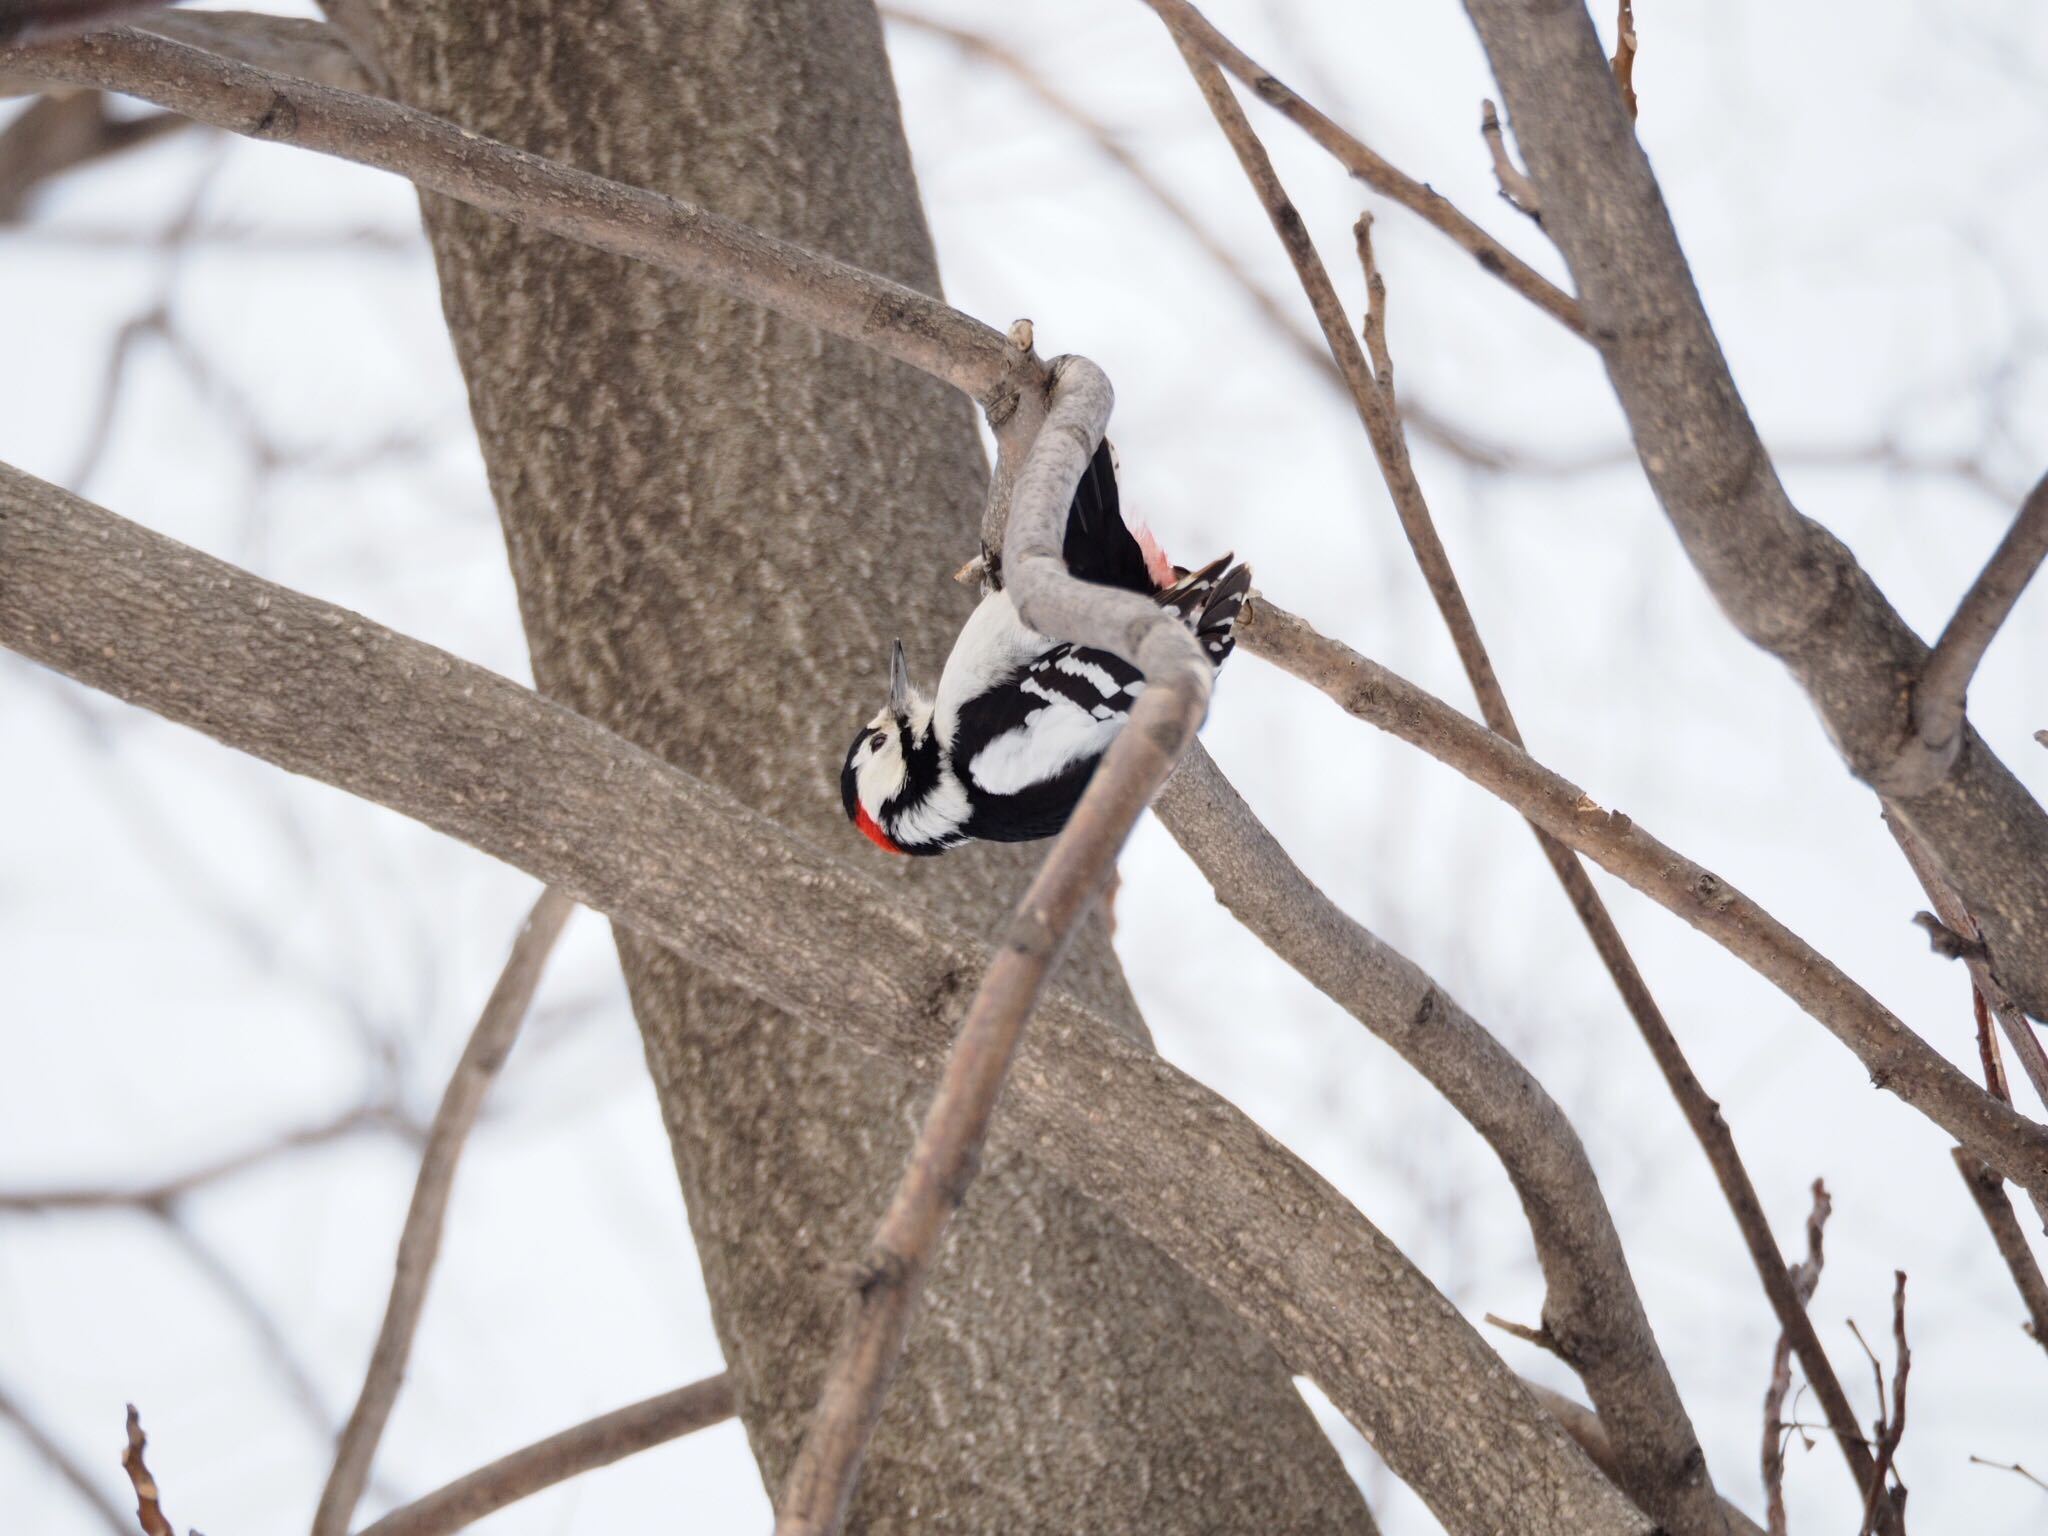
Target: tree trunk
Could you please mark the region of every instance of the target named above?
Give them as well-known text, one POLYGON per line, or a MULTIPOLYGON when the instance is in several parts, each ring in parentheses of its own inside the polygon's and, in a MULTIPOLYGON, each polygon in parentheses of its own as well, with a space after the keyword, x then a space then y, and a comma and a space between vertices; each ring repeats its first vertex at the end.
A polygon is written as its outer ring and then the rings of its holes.
MULTIPOLYGON (((431 197, 424 202, 448 314, 507 539, 537 679, 543 690, 872 870, 884 859, 844 824, 835 777, 847 740, 885 695, 888 643, 898 634, 929 681, 971 600, 947 575, 974 548, 984 469, 967 402, 905 368, 642 267, 538 236, 431 197)), ((1370 1518, 1274 1355, 1155 1251, 1023 1159, 995 1156, 971 1192, 934 1276, 854 1506, 852 1527, 877 1531, 1370 1530, 1370 1518)), ((871 0, 592 2, 571 15, 545 0, 347 0, 336 17, 377 56, 400 97, 483 133, 621 180, 669 192, 936 293, 937 276, 871 0)), ((777 1488, 803 1429, 856 1257, 907 1152, 925 1088, 696 974, 663 951, 622 932, 618 941, 745 1424, 769 1489, 777 1488)), ((1037 852, 978 848, 886 871, 957 919, 992 929, 1037 852)), ((1142 1030, 1098 923, 1067 961, 1063 979, 1099 1009, 1142 1030)))

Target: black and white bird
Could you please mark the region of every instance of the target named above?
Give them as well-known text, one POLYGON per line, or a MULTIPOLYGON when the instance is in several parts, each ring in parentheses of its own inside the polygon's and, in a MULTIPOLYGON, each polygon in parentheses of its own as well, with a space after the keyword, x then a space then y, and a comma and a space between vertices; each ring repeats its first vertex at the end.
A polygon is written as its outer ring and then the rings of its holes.
MULTIPOLYGON (((874 843, 890 853, 932 856, 971 840, 1014 842, 1050 837, 1062 830, 1100 760, 1122 728, 1145 685, 1137 668, 1112 653, 1055 641, 1023 625, 1007 592, 987 593, 957 638, 931 700, 913 687, 900 641, 893 652, 889 703, 857 734, 845 758, 840 785, 847 817, 874 843)), ((1063 559, 1074 577, 1148 595, 1186 620, 1217 667, 1232 651, 1234 623, 1250 587, 1250 570, 1225 556, 1192 573, 1174 568, 1145 530, 1133 533, 1121 514, 1112 453, 1104 441, 1078 484, 1063 539, 1063 559)))

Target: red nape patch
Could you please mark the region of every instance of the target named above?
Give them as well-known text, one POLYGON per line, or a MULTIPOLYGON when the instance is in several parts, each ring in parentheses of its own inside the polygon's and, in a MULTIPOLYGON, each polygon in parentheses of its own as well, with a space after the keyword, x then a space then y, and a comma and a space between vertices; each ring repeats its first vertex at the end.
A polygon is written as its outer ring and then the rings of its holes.
POLYGON ((905 854, 905 850, 895 843, 863 806, 857 806, 856 825, 869 839, 886 852, 899 855, 905 854))

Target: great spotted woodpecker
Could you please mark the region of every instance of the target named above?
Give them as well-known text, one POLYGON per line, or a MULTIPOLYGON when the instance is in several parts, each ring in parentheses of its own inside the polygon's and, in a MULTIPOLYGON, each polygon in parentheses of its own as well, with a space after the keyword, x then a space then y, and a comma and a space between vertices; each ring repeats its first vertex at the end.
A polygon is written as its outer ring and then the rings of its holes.
MULTIPOLYGON (((1052 837, 1063 828, 1099 761, 1121 729, 1145 685, 1139 670, 1111 652, 1059 643, 1023 625, 1007 592, 989 591, 965 625, 944 667, 934 700, 913 687, 900 641, 893 651, 889 702, 856 736, 845 757, 840 786, 847 816, 875 845, 896 854, 935 855, 972 839, 1011 842, 1052 837)), ((1174 568, 1146 532, 1132 533, 1120 511, 1113 456, 1104 441, 1078 484, 1063 539, 1064 562, 1075 577, 1149 595, 1184 618, 1219 668, 1233 647, 1233 625, 1250 587, 1250 570, 1225 556, 1192 573, 1174 568)))

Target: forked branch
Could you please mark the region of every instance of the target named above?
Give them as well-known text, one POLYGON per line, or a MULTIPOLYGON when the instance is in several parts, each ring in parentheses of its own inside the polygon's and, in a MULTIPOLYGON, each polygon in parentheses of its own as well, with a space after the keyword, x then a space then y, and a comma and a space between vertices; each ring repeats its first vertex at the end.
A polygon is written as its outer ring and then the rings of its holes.
POLYGON ((1913 691, 1914 725, 1922 744, 1934 755, 1953 755, 1964 719, 1967 689, 1980 660, 2048 552, 2048 475, 2044 475, 2025 499, 2011 527, 1969 589, 1930 654, 1913 691))

